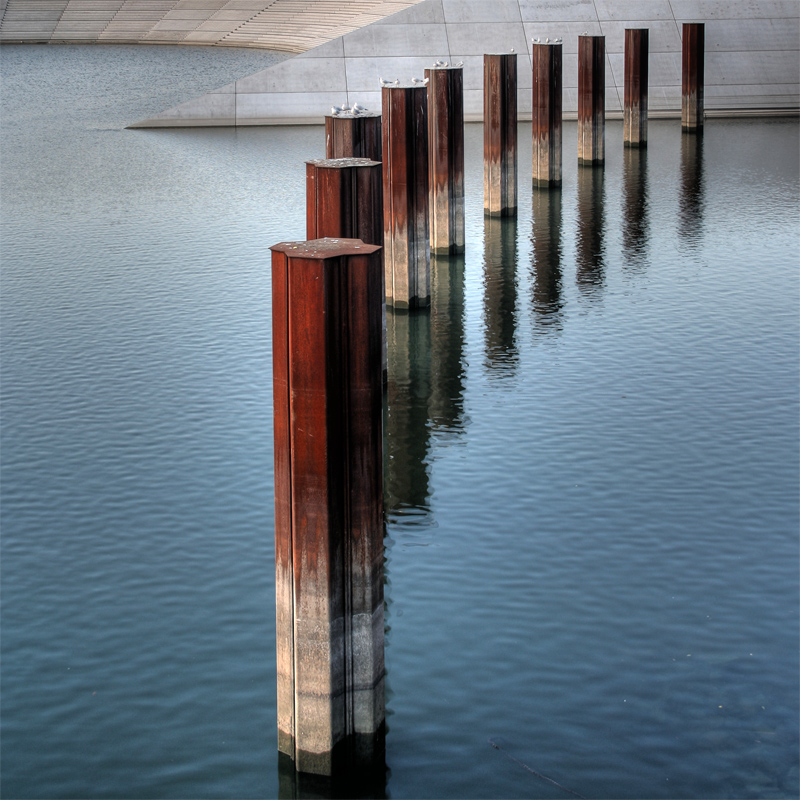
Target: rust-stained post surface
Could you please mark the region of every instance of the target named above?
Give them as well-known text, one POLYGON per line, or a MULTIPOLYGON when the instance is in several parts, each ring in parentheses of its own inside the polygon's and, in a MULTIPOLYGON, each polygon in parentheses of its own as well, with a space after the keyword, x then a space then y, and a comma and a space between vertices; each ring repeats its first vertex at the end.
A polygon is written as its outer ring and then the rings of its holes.
POLYGON ((368 244, 383 245, 382 180, 381 163, 366 158, 309 159, 306 163, 307 237, 310 240, 326 237, 359 239, 368 244))
POLYGON ((493 216, 515 216, 517 209, 517 54, 484 54, 484 213, 493 216))
POLYGON ((308 242, 285 242, 272 248, 273 365, 275 462, 278 747, 293 760, 298 772, 331 775, 342 765, 367 764, 383 755, 384 707, 383 539, 381 331, 381 248, 351 239, 321 239, 308 242))
POLYGON ((600 165, 604 164, 605 138, 605 36, 580 35, 578 39, 578 158, 579 164, 600 165))
POLYGON ((534 41, 532 48, 532 66, 533 70, 532 97, 533 182, 534 186, 547 187, 556 187, 562 184, 562 43, 541 43, 534 41))
MULTIPOLYGON (((365 158, 332 158, 306 161, 307 240, 326 237, 360 239, 365 243, 383 246, 383 204, 381 163, 365 158)), ((385 326, 385 299, 382 303, 383 354, 382 359, 383 376, 387 375, 387 360, 385 326)))
POLYGON ((647 143, 649 48, 649 29, 625 29, 624 52, 624 146, 629 147, 645 147, 647 143))
POLYGON ((464 252, 465 238, 464 205, 464 134, 463 111, 463 69, 459 67, 436 67, 424 70, 428 82, 429 173, 430 203, 430 240, 431 252, 437 254, 455 254, 464 252))
POLYGON ((392 86, 382 88, 383 130, 383 177, 385 296, 387 305, 407 309, 428 306, 430 302, 430 252, 429 229, 427 89, 423 86, 392 86))
POLYGON ((326 148, 326 159, 345 158, 366 158, 376 161, 381 161, 382 147, 381 114, 367 110, 356 113, 339 113, 335 115, 326 115, 325 120, 326 148))
POLYGON ((704 108, 704 23, 684 23, 682 41, 682 131, 698 132, 703 128, 704 108))

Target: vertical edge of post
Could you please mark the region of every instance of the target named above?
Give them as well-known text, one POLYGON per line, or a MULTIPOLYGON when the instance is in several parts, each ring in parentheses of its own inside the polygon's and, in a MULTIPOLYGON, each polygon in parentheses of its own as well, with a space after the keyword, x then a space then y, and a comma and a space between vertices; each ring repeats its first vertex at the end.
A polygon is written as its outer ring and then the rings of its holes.
POLYGON ((645 147, 647 143, 649 62, 649 29, 625 29, 624 72, 624 145, 628 147, 645 147))
POLYGON ((688 132, 699 132, 704 126, 704 23, 683 23, 682 35, 682 130, 688 132))
POLYGON ((370 763, 383 748, 380 733, 385 721, 383 583, 383 451, 382 413, 383 403, 382 354, 383 322, 381 316, 382 296, 381 257, 378 251, 366 256, 350 256, 347 271, 348 293, 345 299, 349 322, 347 329, 347 356, 349 368, 348 400, 350 529, 348 562, 349 632, 347 643, 349 651, 349 679, 348 692, 357 762, 370 763))
POLYGON ((562 44, 534 42, 532 46, 532 93, 533 185, 541 187, 559 187, 562 182, 562 44))
POLYGON ((294 626, 292 520, 290 417, 289 396, 288 257, 283 253, 272 251, 273 398, 275 511, 276 608, 277 692, 278 750, 295 760, 295 746, 294 626))
POLYGON ((413 241, 409 247, 409 251, 414 253, 414 293, 411 297, 410 308, 427 307, 430 303, 430 263, 429 198, 428 98, 427 86, 416 86, 405 90, 410 94, 409 103, 413 110, 413 131, 410 148, 413 159, 413 213, 413 241))

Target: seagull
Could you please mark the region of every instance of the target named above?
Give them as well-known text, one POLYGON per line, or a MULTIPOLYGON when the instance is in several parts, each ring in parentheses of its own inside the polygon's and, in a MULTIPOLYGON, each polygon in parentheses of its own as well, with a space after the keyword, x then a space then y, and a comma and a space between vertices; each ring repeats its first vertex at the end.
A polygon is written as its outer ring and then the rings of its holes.
POLYGON ((546 42, 544 43, 548 44, 550 43, 550 39, 548 38, 546 38, 546 42))
POLYGON ((342 112, 342 108, 338 106, 335 105, 331 107, 331 113, 333 116, 337 116, 342 112))
POLYGON ((369 110, 365 107, 362 106, 357 102, 353 104, 352 109, 354 113, 362 113, 367 111, 369 110))
POLYGON ((351 110, 350 106, 346 103, 342 106, 341 111, 344 113, 349 113, 351 110))
POLYGON ((458 68, 464 67, 463 66, 463 61, 459 61, 455 66, 458 68))
POLYGON ((423 78, 412 77, 412 81, 415 85, 420 84, 424 84, 425 82, 423 78))
POLYGON ((391 83, 387 81, 382 78, 379 78, 380 84, 384 87, 386 87, 392 85, 391 83))
POLYGON ((446 62, 440 61, 442 60, 438 60, 436 61, 435 61, 433 66, 436 67, 442 67, 446 66, 446 62))
POLYGON ((395 87, 400 85, 400 79, 398 78, 396 78, 394 82, 395 87))
POLYGON ((515 49, 513 47, 511 48, 510 49, 510 53, 515 53, 515 49))
POLYGON ((560 38, 555 39, 554 42, 559 44, 563 42, 563 39, 559 37, 560 38))
POLYGON ((533 41, 535 43, 540 43, 540 39, 538 38, 534 38, 533 41))

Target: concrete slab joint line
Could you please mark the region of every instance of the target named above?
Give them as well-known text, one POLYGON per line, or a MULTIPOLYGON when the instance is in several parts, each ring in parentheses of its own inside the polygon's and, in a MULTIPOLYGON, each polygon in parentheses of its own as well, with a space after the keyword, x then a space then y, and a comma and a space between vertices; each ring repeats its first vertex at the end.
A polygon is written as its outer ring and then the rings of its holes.
POLYGON ((0 42, 32 41, 175 42, 221 46, 267 47, 300 53, 295 59, 243 79, 242 84, 269 83, 271 75, 280 75, 280 82, 272 87, 244 91, 237 84, 229 101, 221 102, 219 89, 136 124, 155 127, 218 125, 321 124, 327 110, 347 97, 375 109, 381 97, 377 77, 409 79, 440 59, 464 64, 464 122, 483 120, 481 60, 484 52, 516 50, 519 55, 518 113, 521 120, 532 119, 531 74, 532 39, 563 38, 563 118, 578 118, 577 44, 580 34, 606 37, 606 117, 624 117, 624 29, 649 29, 648 115, 680 117, 682 104, 681 53, 683 23, 706 23, 704 115, 796 113, 800 110, 800 78, 797 55, 800 48, 800 4, 795 0, 730 0, 721 3, 702 0, 454 0, 400 0, 396 3, 367 0, 362 4, 317 0, 298 3, 288 0, 256 0, 245 18, 226 19, 240 3, 228 3, 191 30, 181 28, 176 17, 161 25, 178 0, 125 1, 102 32, 97 30, 97 21, 64 0, 40 4, 33 0, 7 0, 0 24, 0 42), (312 88, 307 63, 323 56, 338 60, 340 66, 328 76, 325 88, 312 88), (43 19, 26 18, 25 9, 49 7, 43 19))

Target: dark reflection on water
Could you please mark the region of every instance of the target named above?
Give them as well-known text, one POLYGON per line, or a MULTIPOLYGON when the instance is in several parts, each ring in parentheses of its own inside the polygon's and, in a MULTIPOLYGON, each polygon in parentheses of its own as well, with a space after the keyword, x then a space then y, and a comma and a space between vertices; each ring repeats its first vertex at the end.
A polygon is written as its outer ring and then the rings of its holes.
POLYGON ((647 148, 626 148, 623 155, 623 169, 622 250, 625 266, 634 270, 641 270, 645 267, 649 229, 648 185, 647 170, 647 148))
POLYGON ((465 425, 463 401, 465 386, 465 372, 463 358, 465 339, 464 298, 465 263, 464 256, 432 257, 431 272, 431 359, 432 379, 430 403, 430 419, 437 432, 459 434, 465 425))
POLYGON ((315 775, 297 772, 290 757, 283 753, 278 753, 278 800, 365 800, 370 797, 379 800, 387 798, 387 784, 390 772, 385 763, 385 758, 371 765, 369 769, 361 768, 348 770, 342 774, 331 777, 315 775))
POLYGON ((385 414, 384 490, 387 521, 394 521, 403 517, 405 524, 416 522, 423 525, 428 524, 430 490, 429 485, 428 455, 430 442, 429 401, 431 394, 431 309, 418 310, 412 313, 387 308, 388 375, 385 414))
POLYGON ((532 271, 533 287, 532 294, 535 330, 544 333, 560 330, 562 326, 561 311, 563 306, 562 289, 562 270, 561 266, 562 252, 561 232, 562 224, 562 194, 560 190, 542 190, 534 188, 532 195, 532 271))
POLYGON ((497 368, 497 375, 513 375, 518 358, 518 349, 516 340, 517 316, 516 304, 517 300, 516 272, 517 262, 517 218, 491 217, 487 215, 484 219, 484 314, 485 336, 485 363, 491 374, 497 368))
POLYGON ((577 284, 585 295, 590 296, 598 294, 604 283, 604 224, 604 169, 595 167, 581 166, 577 172, 577 284))
POLYGON ((703 153, 703 133, 681 133, 680 197, 678 233, 686 244, 696 248, 702 244, 703 232, 702 227, 704 200, 703 153))

